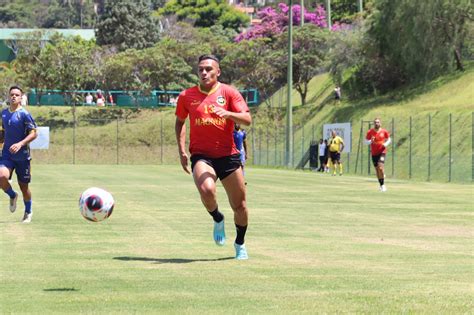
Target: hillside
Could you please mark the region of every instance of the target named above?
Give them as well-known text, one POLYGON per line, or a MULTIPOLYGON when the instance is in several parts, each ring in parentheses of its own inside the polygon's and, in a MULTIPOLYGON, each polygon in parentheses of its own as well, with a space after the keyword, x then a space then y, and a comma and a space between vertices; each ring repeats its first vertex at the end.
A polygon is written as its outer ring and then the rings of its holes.
MULTIPOLYGON (((411 178, 426 179, 428 175, 425 171, 431 154, 430 166, 434 170, 429 179, 449 180, 443 169, 449 170, 449 121, 451 113, 451 162, 456 161, 456 167, 452 167, 451 180, 471 180, 472 128, 472 113, 474 109, 474 68, 470 67, 468 71, 440 78, 421 87, 402 89, 383 96, 376 96, 360 100, 352 100, 344 98, 340 104, 336 104, 333 98, 333 86, 329 76, 325 74, 315 77, 310 83, 307 105, 302 106, 298 94, 293 91, 294 115, 294 163, 297 164, 313 140, 318 140, 322 135, 322 125, 328 123, 352 122, 352 146, 351 155, 345 158, 348 170, 352 172, 356 171, 356 161, 358 172, 367 174, 367 163, 361 164, 356 158, 362 159, 361 154, 365 154, 364 162, 367 158, 366 147, 359 142, 360 134, 364 135, 374 117, 381 117, 385 128, 394 132, 393 136, 396 154, 389 153, 387 167, 390 174, 394 168, 393 174, 399 177, 410 177, 409 162, 409 140, 410 116, 412 121, 411 170, 411 178), (428 142, 430 118, 431 120, 431 149, 428 142)), ((282 120, 275 122, 274 127, 269 128, 270 140, 264 139, 262 149, 257 158, 262 165, 275 163, 284 165, 282 154, 283 145, 274 145, 274 138, 282 139, 286 136, 280 129, 275 137, 271 128, 285 129, 284 113, 286 106, 286 89, 281 89, 264 106, 271 106, 281 113, 282 120), (267 150, 266 143, 270 143, 267 150)), ((257 134, 267 134, 266 130, 259 130, 257 134)), ((256 128, 267 128, 260 125, 256 128)))

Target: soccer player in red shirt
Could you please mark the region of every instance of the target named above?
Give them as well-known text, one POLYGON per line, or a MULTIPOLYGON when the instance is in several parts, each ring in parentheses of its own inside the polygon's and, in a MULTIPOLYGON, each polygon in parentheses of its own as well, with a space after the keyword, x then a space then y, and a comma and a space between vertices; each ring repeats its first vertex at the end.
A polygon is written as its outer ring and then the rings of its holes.
POLYGON ((384 181, 385 176, 384 171, 384 166, 385 156, 387 151, 387 147, 391 142, 391 140, 389 132, 381 127, 381 122, 380 118, 375 118, 374 123, 374 128, 370 129, 367 133, 366 138, 366 143, 371 145, 371 151, 372 159, 376 172, 377 177, 380 184, 380 191, 384 192, 387 190, 384 181))
POLYGON ((181 164, 185 172, 191 174, 188 165, 188 156, 185 149, 186 131, 185 121, 189 116, 190 124, 190 143, 189 148, 192 174, 203 204, 214 220, 214 228, 213 235, 215 243, 221 247, 225 244, 224 216, 218 209, 216 190, 216 180, 220 180, 226 191, 233 212, 237 234, 234 245, 236 252, 236 259, 248 259, 247 250, 244 243, 248 222, 248 211, 246 201, 246 192, 239 152, 236 147, 233 138, 234 124, 250 125, 252 119, 247 104, 239 92, 235 88, 217 81, 221 73, 218 58, 212 55, 201 55, 199 59, 198 68, 199 84, 180 93, 177 103, 175 129, 181 164))

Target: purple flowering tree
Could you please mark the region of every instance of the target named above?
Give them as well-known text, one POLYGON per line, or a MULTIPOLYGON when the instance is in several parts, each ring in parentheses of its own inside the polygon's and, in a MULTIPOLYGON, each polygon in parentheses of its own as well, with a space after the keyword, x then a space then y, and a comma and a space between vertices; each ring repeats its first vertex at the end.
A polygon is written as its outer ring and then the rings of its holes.
MULTIPOLYGON (((262 9, 257 13, 257 17, 261 20, 261 23, 252 27, 246 31, 238 35, 235 39, 236 42, 258 38, 266 38, 275 39, 279 34, 283 33, 288 25, 288 16, 289 6, 283 3, 279 3, 277 9, 270 7, 266 7, 262 9)), ((317 26, 323 28, 327 27, 326 16, 325 9, 321 6, 317 6, 313 12, 310 12, 304 9, 304 22, 316 25, 317 26)), ((293 15, 293 25, 299 25, 301 18, 301 11, 299 5, 292 5, 293 15)))

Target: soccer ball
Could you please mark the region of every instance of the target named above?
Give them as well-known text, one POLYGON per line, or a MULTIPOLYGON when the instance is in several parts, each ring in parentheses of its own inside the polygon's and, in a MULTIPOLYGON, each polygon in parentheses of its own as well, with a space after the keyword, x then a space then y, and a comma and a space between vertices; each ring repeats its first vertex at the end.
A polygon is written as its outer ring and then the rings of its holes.
POLYGON ((79 199, 79 209, 82 216, 86 219, 93 222, 97 222, 102 221, 106 219, 112 214, 114 207, 114 200, 112 195, 108 192, 100 188, 93 187, 84 191, 81 195, 79 199))

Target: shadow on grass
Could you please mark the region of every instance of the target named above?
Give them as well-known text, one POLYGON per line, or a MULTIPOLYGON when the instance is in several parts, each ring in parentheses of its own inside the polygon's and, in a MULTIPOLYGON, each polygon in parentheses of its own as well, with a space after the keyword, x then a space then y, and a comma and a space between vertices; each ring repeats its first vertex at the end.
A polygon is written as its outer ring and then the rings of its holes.
POLYGON ((48 292, 78 292, 79 290, 75 288, 50 288, 48 289, 43 289, 43 291, 48 292))
POLYGON ((190 259, 178 258, 162 259, 158 258, 142 257, 137 257, 124 256, 120 257, 114 257, 113 259, 117 260, 126 261, 139 261, 152 262, 160 264, 170 263, 175 264, 180 264, 198 262, 203 262, 220 261, 234 259, 234 257, 227 257, 212 259, 190 259))

